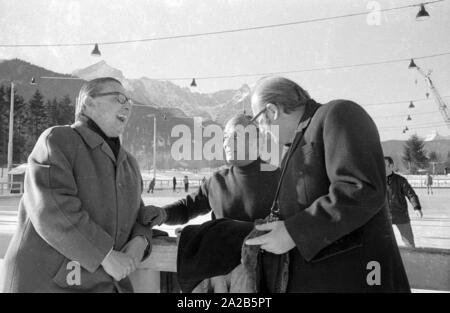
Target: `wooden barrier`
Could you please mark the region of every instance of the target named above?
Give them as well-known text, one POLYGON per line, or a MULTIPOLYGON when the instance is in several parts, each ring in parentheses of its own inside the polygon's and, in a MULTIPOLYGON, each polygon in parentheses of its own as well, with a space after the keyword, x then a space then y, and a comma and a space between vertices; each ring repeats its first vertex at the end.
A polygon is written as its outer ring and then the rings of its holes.
MULTIPOLYGON (((401 247, 400 250, 411 287, 415 289, 442 291, 450 291, 450 250, 426 248, 407 248, 401 247)), ((137 271, 130 276, 136 292, 157 292, 171 290, 171 288, 167 288, 167 275, 161 275, 161 271, 165 273, 170 272, 175 273, 177 269, 176 265, 177 255, 177 245, 176 238, 170 237, 159 237, 152 240, 152 252, 148 259, 142 263, 137 271)), ((1 259, 6 251, 0 251, 0 257, 1 259)))

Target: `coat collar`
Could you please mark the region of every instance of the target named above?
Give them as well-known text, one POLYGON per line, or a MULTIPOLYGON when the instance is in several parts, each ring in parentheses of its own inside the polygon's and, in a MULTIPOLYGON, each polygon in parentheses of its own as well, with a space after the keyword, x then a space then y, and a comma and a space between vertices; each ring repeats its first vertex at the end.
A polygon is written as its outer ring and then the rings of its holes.
POLYGON ((305 112, 300 120, 296 130, 296 134, 303 131, 309 124, 309 123, 313 116, 316 111, 321 105, 316 102, 312 99, 310 99, 306 102, 305 107, 305 112))
POLYGON ((122 146, 120 148, 117 159, 109 146, 101 136, 87 126, 85 122, 81 121, 78 121, 71 125, 74 130, 78 132, 82 138, 91 149, 93 149, 101 145, 101 150, 110 157, 114 163, 119 164, 126 159, 126 153, 122 146))

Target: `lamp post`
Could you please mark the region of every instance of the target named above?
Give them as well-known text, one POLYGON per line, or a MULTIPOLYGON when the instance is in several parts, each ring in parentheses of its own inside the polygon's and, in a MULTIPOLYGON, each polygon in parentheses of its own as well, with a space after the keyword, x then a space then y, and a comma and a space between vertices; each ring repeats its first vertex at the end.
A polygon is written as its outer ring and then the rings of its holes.
POLYGON ((157 179, 156 178, 156 143, 157 145, 156 138, 157 125, 156 122, 156 115, 154 114, 150 114, 146 116, 149 117, 153 117, 154 121, 153 139, 153 178, 157 179))
MULTIPOLYGON (((14 114, 14 83, 15 82, 11 81, 11 85, 10 106, 9 127, 8 145, 7 162, 7 173, 12 169, 13 155, 13 136, 14 114)), ((11 176, 8 174, 8 183, 11 183, 11 176)))

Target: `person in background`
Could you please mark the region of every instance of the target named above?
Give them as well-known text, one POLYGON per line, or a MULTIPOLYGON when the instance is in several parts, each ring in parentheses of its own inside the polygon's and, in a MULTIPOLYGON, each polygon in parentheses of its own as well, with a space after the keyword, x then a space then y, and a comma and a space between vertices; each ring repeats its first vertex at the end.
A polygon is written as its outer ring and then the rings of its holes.
POLYGON ((405 198, 408 198, 414 210, 417 217, 420 218, 423 216, 419 199, 414 190, 408 182, 407 179, 399 175, 394 172, 394 160, 389 156, 384 156, 387 180, 387 190, 388 204, 390 212, 392 224, 396 226, 400 233, 405 246, 410 247, 415 247, 414 237, 409 216, 407 203, 405 198))
POLYGON ((151 193, 149 192, 153 193, 154 192, 155 182, 156 182, 154 177, 149 184, 149 189, 148 187, 147 193, 151 193))
POLYGON ((174 176, 172 180, 173 184, 173 192, 177 192, 176 191, 177 180, 175 176, 174 176))
POLYGON ((187 175, 185 175, 183 180, 185 192, 188 192, 189 190, 189 180, 187 175))
POLYGON ((431 174, 429 173, 427 173, 426 179, 425 181, 427 190, 427 194, 433 194, 433 178, 431 174))
MULTIPOLYGON (((253 222, 258 219, 265 219, 269 214, 276 190, 280 173, 279 168, 261 160, 258 153, 258 145, 259 133, 256 127, 251 121, 251 117, 243 114, 238 114, 229 120, 225 125, 223 147, 229 167, 214 173, 202 183, 198 189, 185 198, 163 207, 150 206, 141 212, 139 221, 146 225, 152 226, 164 224, 173 225, 183 225, 198 216, 212 212, 212 219, 219 219, 223 218, 247 222, 253 222), (241 125, 243 129, 253 128, 255 136, 246 135, 242 146, 238 145, 239 136, 238 131, 241 125), (245 153, 239 153, 240 149, 245 149, 245 153)), ((273 284, 275 269, 278 265, 278 256, 271 253, 264 253, 262 259, 264 275, 262 275, 262 285, 269 291, 274 290, 273 284)))
POLYGON ((139 221, 146 225, 155 226, 164 223, 170 225, 181 225, 198 216, 203 215, 212 211, 213 218, 227 218, 245 221, 253 221, 260 218, 265 218, 270 212, 270 208, 275 193, 280 172, 278 168, 261 160, 256 152, 256 158, 251 158, 250 150, 258 151, 258 138, 245 137, 245 153, 242 159, 238 158, 237 134, 236 130, 237 126, 254 127, 249 116, 240 114, 230 119, 225 126, 223 147, 229 168, 215 172, 212 176, 205 180, 196 191, 185 198, 163 207, 149 206, 144 210, 145 214, 139 221), (261 170, 263 164, 268 167, 261 170))

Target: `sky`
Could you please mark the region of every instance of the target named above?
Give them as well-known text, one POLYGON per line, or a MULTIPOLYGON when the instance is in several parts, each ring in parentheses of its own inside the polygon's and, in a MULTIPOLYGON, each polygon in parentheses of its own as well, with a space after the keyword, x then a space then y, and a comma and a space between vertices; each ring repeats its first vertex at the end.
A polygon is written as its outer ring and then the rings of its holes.
MULTIPOLYGON (((414 20, 419 8, 415 7, 376 14, 375 10, 421 3, 416 0, 377 1, 355 0, 163 0, 98 0, 94 1, 56 0, 0 0, 0 44, 37 44, 88 43, 149 38, 209 32, 299 21, 368 11, 373 14, 319 22, 200 37, 111 45, 100 45, 102 56, 98 58, 89 55, 94 46, 68 47, 0 47, 0 59, 18 58, 60 73, 70 73, 77 69, 84 68, 102 60, 122 71, 127 78, 146 77, 160 79, 266 73, 328 67, 402 59, 450 52, 450 0, 425 6, 431 17, 426 21, 418 22, 414 20)), ((283 75, 301 84, 318 102, 325 103, 334 99, 350 99, 362 105, 376 122, 382 140, 396 139, 405 140, 413 133, 423 137, 435 131, 447 137, 450 133, 432 96, 426 101, 427 85, 422 77, 408 67, 409 62, 403 62, 344 69, 313 71, 283 75), (409 100, 426 99, 415 103, 415 109, 408 109, 409 100), (406 125, 410 130, 405 135, 401 132, 406 125), (408 113, 413 118, 406 122, 408 113)), ((450 54, 432 58, 419 59, 415 62, 426 71, 432 70, 432 79, 444 100, 450 105, 450 54)), ((225 89, 236 89, 245 84, 253 84, 261 76, 199 79, 197 92, 212 92, 225 89)), ((190 79, 172 81, 182 87, 189 86, 190 79)))

